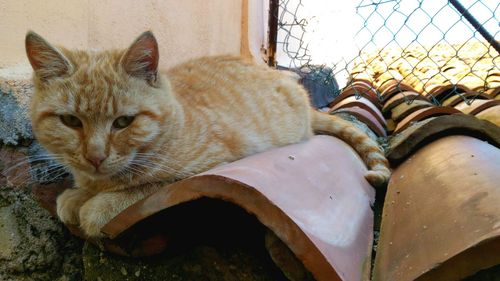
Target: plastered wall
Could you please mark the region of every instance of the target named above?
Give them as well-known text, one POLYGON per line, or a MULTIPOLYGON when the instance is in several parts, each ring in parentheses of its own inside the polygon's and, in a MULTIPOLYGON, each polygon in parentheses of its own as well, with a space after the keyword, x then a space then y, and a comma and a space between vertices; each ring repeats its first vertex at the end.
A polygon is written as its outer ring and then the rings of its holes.
POLYGON ((90 0, 84 1, 64 0, 37 1, 33 0, 0 0, 0 68, 14 68, 28 65, 24 48, 24 37, 27 30, 31 29, 43 36, 51 43, 73 48, 87 49, 120 48, 127 46, 144 30, 152 30, 158 39, 160 48, 160 62, 163 69, 189 59, 206 55, 252 53, 258 52, 264 37, 264 26, 261 15, 264 9, 262 0, 186 0, 182 1, 170 0, 90 0), (242 17, 242 10, 250 17, 242 17))

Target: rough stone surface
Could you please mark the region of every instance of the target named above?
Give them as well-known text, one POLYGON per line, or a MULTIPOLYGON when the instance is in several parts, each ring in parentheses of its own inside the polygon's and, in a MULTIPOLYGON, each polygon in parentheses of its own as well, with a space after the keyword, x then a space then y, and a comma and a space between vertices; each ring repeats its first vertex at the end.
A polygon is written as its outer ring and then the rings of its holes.
POLYGON ((0 243, 0 280, 5 281, 11 280, 24 281, 39 280, 43 281, 62 280, 81 280, 81 242, 70 236, 60 223, 49 215, 47 211, 41 209, 31 196, 29 190, 6 187, 0 187, 0 232, 2 243, 0 243))
POLYGON ((10 257, 13 253, 20 242, 16 219, 12 212, 10 205, 6 207, 0 207, 0 237, 3 237, 0 241, 0 259, 5 259, 10 257))
POLYGON ((32 139, 33 137, 30 123, 27 117, 28 113, 29 100, 32 92, 32 86, 29 80, 7 80, 0 77, 0 142, 5 144, 16 145, 20 144, 24 139, 32 139))

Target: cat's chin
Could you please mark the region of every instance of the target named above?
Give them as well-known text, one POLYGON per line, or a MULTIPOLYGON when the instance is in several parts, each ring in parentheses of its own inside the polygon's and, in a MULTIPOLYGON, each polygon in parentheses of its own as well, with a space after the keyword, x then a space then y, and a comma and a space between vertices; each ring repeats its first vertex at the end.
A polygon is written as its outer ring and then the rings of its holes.
POLYGON ((108 178, 112 176, 114 174, 112 173, 107 173, 99 172, 95 172, 93 173, 94 177, 99 178, 108 178))
POLYGON ((82 171, 85 175, 87 177, 93 180, 105 180, 111 178, 115 173, 109 172, 97 171, 93 170, 95 171, 82 171))

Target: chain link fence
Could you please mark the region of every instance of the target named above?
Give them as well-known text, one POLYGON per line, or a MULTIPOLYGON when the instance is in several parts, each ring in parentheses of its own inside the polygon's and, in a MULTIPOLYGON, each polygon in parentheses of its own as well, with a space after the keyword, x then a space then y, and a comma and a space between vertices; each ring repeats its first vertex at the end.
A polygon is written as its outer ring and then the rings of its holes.
POLYGON ((279 5, 277 21, 276 56, 276 65, 282 69, 288 69, 297 73, 313 87, 308 87, 313 94, 313 104, 317 107, 324 107, 347 86, 354 81, 359 80, 370 82, 381 93, 388 81, 398 81, 397 87, 403 88, 409 86, 419 93, 426 96, 438 105, 444 104, 448 97, 458 94, 467 102, 480 97, 492 97, 500 88, 500 56, 494 45, 498 48, 500 16, 500 2, 494 0, 488 1, 404 0, 363 0, 356 4, 346 4, 352 1, 321 1, 277 0, 279 5), (469 15, 463 15, 464 11, 458 11, 454 1, 463 6, 469 15), (443 86, 447 87, 445 91, 439 91, 443 86))

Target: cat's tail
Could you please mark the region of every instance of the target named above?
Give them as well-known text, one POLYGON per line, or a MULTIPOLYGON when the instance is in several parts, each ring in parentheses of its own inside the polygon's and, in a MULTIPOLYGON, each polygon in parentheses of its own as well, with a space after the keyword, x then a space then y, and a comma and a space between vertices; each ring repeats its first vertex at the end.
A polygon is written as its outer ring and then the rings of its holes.
POLYGON ((338 117, 312 110, 311 116, 312 127, 315 133, 333 135, 340 138, 354 148, 357 152, 364 160, 369 170, 365 176, 366 179, 374 186, 379 186, 388 181, 391 173, 387 159, 385 158, 383 150, 378 146, 377 142, 373 140, 363 132, 352 124, 338 117))

